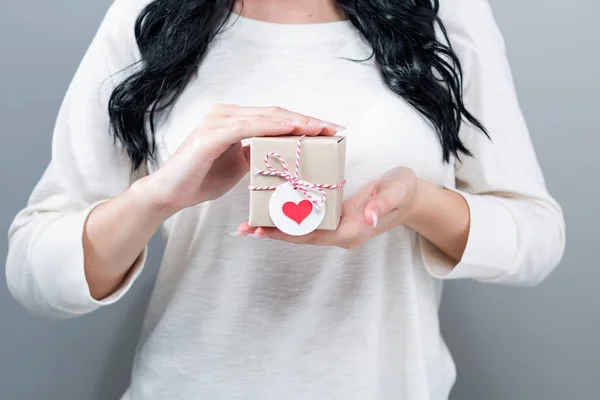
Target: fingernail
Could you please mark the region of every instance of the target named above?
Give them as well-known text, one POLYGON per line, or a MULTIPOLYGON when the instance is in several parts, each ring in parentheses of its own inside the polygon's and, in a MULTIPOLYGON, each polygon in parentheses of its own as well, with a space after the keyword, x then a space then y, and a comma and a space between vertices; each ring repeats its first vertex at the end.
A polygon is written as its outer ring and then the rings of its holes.
POLYGON ((323 127, 330 127, 336 131, 336 132, 343 131, 347 128, 345 127, 340 125, 325 121, 323 121, 320 126, 323 127))
POLYGON ((376 212, 372 212, 373 228, 377 227, 378 221, 378 216, 376 212))
POLYGON ((229 233, 229 236, 235 237, 246 236, 248 235, 242 232, 236 231, 237 232, 233 232, 229 233))
POLYGON ((257 233, 254 233, 247 235, 247 237, 252 238, 264 238, 266 237, 262 235, 257 233))

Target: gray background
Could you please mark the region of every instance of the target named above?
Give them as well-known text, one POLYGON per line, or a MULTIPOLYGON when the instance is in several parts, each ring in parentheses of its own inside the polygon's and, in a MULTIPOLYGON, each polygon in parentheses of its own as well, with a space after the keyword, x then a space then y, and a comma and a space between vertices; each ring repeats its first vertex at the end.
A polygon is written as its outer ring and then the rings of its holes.
MULTIPOLYGON (((600 3, 596 0, 491 0, 505 37, 520 98, 550 189, 564 207, 568 225, 568 248, 561 266, 548 280, 532 291, 460 281, 446 286, 442 311, 443 330, 458 365, 459 376, 452 400, 600 399, 600 324, 599 299, 600 267, 596 250, 600 243, 597 228, 600 224, 600 160, 596 157, 600 141, 598 118, 600 111, 600 23, 600 3)), ((15 213, 22 207, 49 160, 51 131, 63 94, 108 5, 110 0, 10 1, 0 0, 0 193, 0 231, 6 232, 15 213)), ((12 300, 4 283, 0 284, 0 398, 9 400, 22 399, 72 400, 116 399, 126 386, 135 345, 161 251, 159 243, 155 241, 146 272, 127 297, 117 305, 76 320, 49 322, 31 317, 12 300)), ((0 240, 0 259, 6 255, 7 242, 0 240)))

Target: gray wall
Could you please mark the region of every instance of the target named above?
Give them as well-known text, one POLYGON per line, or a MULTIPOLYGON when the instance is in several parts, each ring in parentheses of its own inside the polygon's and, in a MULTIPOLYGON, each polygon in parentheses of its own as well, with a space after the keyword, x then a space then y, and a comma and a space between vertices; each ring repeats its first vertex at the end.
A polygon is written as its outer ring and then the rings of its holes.
MULTIPOLYGON (((596 249, 600 244, 597 228, 600 224, 600 163, 594 154, 600 145, 598 117, 600 113, 600 26, 596 20, 600 15, 600 4, 595 0, 492 0, 498 21, 505 34, 517 86, 549 188, 564 207, 568 223, 568 247, 562 266, 542 285, 532 290, 499 287, 468 282, 451 283, 446 288, 442 312, 443 330, 458 364, 459 378, 452 398, 461 400, 600 399, 600 319, 598 286, 600 270, 596 249)), ((5 233, 15 213, 23 206, 49 159, 51 131, 62 96, 110 0, 12 1, 0 1, 0 230, 5 233)), ((160 245, 154 242, 147 271, 122 303, 72 321, 49 322, 31 317, 12 300, 4 284, 0 284, 0 398, 9 400, 24 399, 115 399, 127 384, 129 369, 142 318, 160 256, 160 245)), ((6 254, 6 241, 0 241, 0 259, 6 254)))

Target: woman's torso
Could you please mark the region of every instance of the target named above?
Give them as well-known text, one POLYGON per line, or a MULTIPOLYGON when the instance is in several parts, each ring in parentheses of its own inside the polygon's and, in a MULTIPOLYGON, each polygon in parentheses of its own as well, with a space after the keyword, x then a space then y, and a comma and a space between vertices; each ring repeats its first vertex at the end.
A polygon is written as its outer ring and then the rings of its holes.
MULTIPOLYGON (((297 246, 268 240, 234 237, 227 235, 248 217, 248 182, 246 178, 224 197, 186 210, 167 221, 163 229, 167 242, 163 262, 149 307, 129 390, 125 398, 132 400, 149 399, 446 399, 455 377, 454 366, 439 332, 437 315, 442 286, 429 275, 423 265, 417 234, 405 227, 396 228, 351 251, 334 248, 297 246)), ((276 105, 347 126, 346 198, 387 170, 399 166, 409 166, 422 178, 438 184, 453 184, 453 166, 442 162, 441 148, 433 127, 416 111, 384 85, 374 61, 353 62, 370 57, 370 50, 348 22, 309 26, 283 26, 242 19, 217 38, 195 77, 160 127, 158 134, 159 158, 164 163, 213 103, 276 105)))

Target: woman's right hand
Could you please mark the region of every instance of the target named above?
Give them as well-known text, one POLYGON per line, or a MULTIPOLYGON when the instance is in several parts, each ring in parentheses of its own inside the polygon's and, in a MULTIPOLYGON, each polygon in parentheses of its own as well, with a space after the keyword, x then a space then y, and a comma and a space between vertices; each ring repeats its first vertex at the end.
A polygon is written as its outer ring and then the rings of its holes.
POLYGON ((243 139, 259 136, 298 135, 332 135, 342 127, 289 111, 273 107, 245 107, 220 105, 213 108, 164 165, 155 172, 137 181, 126 191, 95 208, 89 215, 84 228, 83 237, 85 274, 92 297, 99 300, 114 292, 124 280, 150 239, 165 220, 180 210, 221 196, 233 187, 249 170, 248 150, 240 144, 243 139))
POLYGON ((302 135, 315 136, 320 134, 330 136, 343 129, 341 126, 276 107, 244 107, 232 105, 216 105, 212 109, 163 166, 144 179, 146 188, 155 202, 170 213, 175 213, 182 209, 193 206, 208 200, 213 200, 223 195, 239 182, 249 169, 249 155, 248 148, 242 146, 241 140, 259 136, 302 135))

